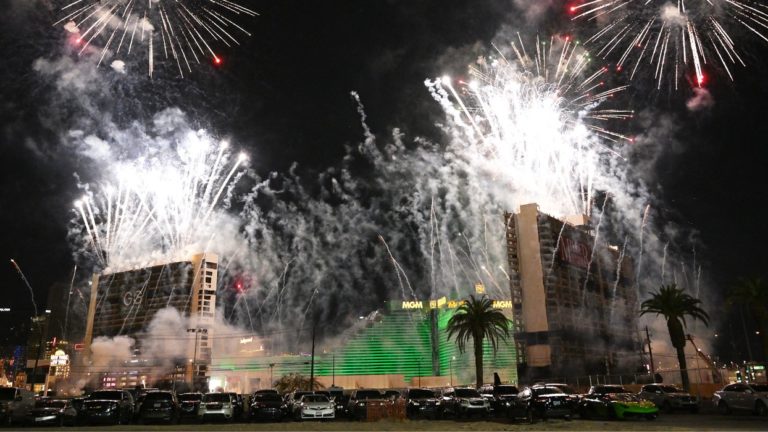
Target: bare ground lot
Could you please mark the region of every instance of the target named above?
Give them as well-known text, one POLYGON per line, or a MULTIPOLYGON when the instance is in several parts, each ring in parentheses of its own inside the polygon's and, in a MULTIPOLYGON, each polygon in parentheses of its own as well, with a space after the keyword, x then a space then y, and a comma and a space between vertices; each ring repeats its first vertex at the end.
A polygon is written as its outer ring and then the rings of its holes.
MULTIPOLYGON (((237 423, 231 424, 214 423, 206 424, 108 426, 96 427, 79 427, 75 430, 142 431, 550 431, 740 431, 768 431, 768 418, 742 415, 725 416, 709 414, 692 415, 682 414, 661 415, 656 421, 635 420, 625 421, 575 420, 571 421, 553 420, 531 424, 517 423, 501 420, 475 420, 457 421, 449 420, 431 421, 433 420, 362 422, 340 421, 326 422, 237 423)), ((63 431, 74 431, 74 428, 64 428, 63 431)), ((58 430, 57 427, 38 430, 58 430)), ((36 430, 29 427, 23 430, 36 430)))

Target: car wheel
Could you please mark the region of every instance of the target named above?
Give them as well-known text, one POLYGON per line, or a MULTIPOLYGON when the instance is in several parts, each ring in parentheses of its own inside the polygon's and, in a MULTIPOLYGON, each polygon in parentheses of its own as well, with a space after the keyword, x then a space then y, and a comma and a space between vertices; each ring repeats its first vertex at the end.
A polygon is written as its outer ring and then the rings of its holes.
POLYGON ((728 415, 732 412, 731 411, 728 405, 725 401, 720 401, 717 408, 719 413, 724 415, 728 415))
POLYGON ((587 420, 591 418, 591 417, 587 408, 582 406, 579 410, 579 418, 587 420))
POLYGON ((656 419, 657 418, 657 414, 647 414, 646 417, 647 420, 652 421, 656 419))
POLYGON ((756 415, 763 417, 768 415, 768 408, 766 408, 766 406, 762 401, 758 400, 756 403, 755 410, 756 415))
POLYGON ((536 418, 532 409, 528 409, 526 412, 526 421, 530 424, 536 423, 535 422, 536 418))

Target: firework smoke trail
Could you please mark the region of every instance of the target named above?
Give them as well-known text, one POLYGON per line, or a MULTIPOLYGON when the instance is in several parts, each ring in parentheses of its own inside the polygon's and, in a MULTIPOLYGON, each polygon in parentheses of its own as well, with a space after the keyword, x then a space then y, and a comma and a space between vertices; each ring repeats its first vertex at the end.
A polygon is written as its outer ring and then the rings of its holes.
POLYGON ((252 35, 238 22, 244 17, 254 17, 259 14, 239 2, 231 0, 76 0, 61 6, 60 17, 53 25, 57 26, 63 24, 66 31, 77 34, 76 42, 81 56, 93 43, 102 42, 98 64, 100 65, 106 56, 110 55, 119 61, 120 56, 142 51, 134 46, 136 42, 146 45, 148 75, 153 76, 155 61, 155 51, 162 52, 162 59, 172 61, 182 78, 185 71, 192 72, 190 61, 199 64, 201 58, 209 58, 214 65, 219 65, 223 58, 215 51, 225 46, 239 45, 238 37, 252 35), (155 39, 160 39, 162 50, 155 50, 155 39), (140 36, 136 40, 137 29, 140 36))
POLYGON ((114 178, 103 179, 97 186, 85 185, 86 195, 75 203, 87 240, 102 267, 113 270, 129 266, 150 250, 156 255, 178 258, 194 245, 206 247, 213 234, 213 213, 223 202, 222 196, 242 175, 247 157, 243 154, 233 156, 226 141, 217 143, 202 133, 190 133, 171 151, 159 158, 147 155, 131 160, 113 162, 110 171, 114 178))
POLYGON ((610 129, 612 122, 632 118, 633 111, 599 107, 627 87, 609 87, 605 84, 608 68, 591 69, 589 54, 570 38, 553 37, 546 41, 537 40, 533 48, 526 48, 518 34, 518 40, 510 43, 510 51, 514 53, 513 62, 502 55, 495 58, 483 59, 469 69, 473 79, 468 83, 459 81, 461 93, 447 77, 428 83, 435 97, 453 117, 466 138, 468 149, 495 175, 495 180, 528 190, 525 202, 538 202, 544 212, 557 216, 572 214, 590 214, 595 188, 599 186, 600 167, 606 158, 619 157, 612 147, 631 140, 625 136, 610 129))
POLYGON ((34 293, 30 284, 18 264, 14 259, 10 259, 11 264, 12 264, 18 273, 24 283, 28 289, 30 294, 30 298, 33 306, 35 317, 39 316, 38 315, 38 310, 36 302, 34 297, 34 293))
POLYGON ((617 69, 631 67, 630 79, 634 78, 639 68, 643 66, 651 68, 658 89, 667 75, 677 90, 679 81, 690 73, 695 84, 700 87, 706 82, 705 67, 709 65, 720 66, 733 81, 731 67, 738 65, 746 66, 735 39, 743 33, 754 34, 768 43, 768 5, 752 0, 679 0, 675 3, 668 0, 589 0, 568 7, 575 21, 580 19, 607 23, 584 43, 596 47, 598 56, 616 58, 617 69))

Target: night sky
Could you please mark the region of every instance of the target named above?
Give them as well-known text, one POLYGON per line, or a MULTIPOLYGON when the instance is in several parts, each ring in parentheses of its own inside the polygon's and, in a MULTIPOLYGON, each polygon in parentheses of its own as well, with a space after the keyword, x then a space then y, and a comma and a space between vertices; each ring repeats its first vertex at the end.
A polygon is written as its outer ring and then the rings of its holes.
MULTIPOLYGON (((164 108, 178 106, 197 124, 249 151, 255 172, 285 171, 294 161, 309 169, 322 169, 339 161, 346 146, 360 142, 363 131, 350 91, 358 91, 374 134, 385 136, 396 126, 410 137, 441 138, 433 124, 443 116, 422 82, 447 73, 458 76, 506 25, 515 29, 570 32, 571 23, 560 13, 562 1, 383 1, 243 1, 262 14, 247 23, 254 36, 242 40, 242 45, 224 52, 221 67, 204 64, 183 80, 174 75, 172 66, 160 65, 153 81, 136 71, 112 80, 110 103, 101 108, 112 112, 116 123, 145 118, 164 108), (555 4, 536 19, 524 16, 518 4, 555 4)), ((661 204, 655 210, 659 217, 688 231, 705 276, 720 294, 740 276, 767 275, 766 178, 768 120, 766 108, 768 65, 768 46, 754 37, 745 37, 749 67, 735 69, 733 84, 722 74, 710 73, 708 85, 716 104, 703 112, 687 112, 685 102, 692 95, 686 83, 679 92, 654 91, 641 82, 626 97, 630 107, 645 114, 626 126, 628 135, 642 135, 649 120, 654 127, 666 119, 672 125, 646 153, 643 176, 661 204)), ((78 58, 67 50, 64 31, 50 26, 56 15, 51 2, 38 0, 10 0, 0 16, 0 75, 2 169, 0 173, 0 260, 5 263, 0 272, 0 306, 29 311, 29 294, 8 260, 17 259, 33 287, 38 304, 43 304, 50 285, 70 280, 73 262, 65 234, 73 203, 79 194, 72 172, 86 170, 75 155, 68 154, 60 143, 61 129, 73 113, 58 99, 54 86, 32 68, 36 59, 78 58)), ((114 77, 114 71, 102 66, 98 72, 114 77)))

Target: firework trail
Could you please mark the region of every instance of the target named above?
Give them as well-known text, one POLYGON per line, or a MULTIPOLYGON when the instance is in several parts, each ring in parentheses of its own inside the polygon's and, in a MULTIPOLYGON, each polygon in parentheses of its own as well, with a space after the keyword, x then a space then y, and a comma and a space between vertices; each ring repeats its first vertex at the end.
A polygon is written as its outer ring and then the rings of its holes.
POLYGON ((153 76, 156 60, 169 60, 175 64, 182 78, 186 71, 192 73, 192 64, 200 64, 202 59, 208 58, 216 66, 223 61, 217 50, 239 44, 238 37, 251 35, 239 22, 243 19, 258 15, 255 11, 235 1, 227 0, 76 0, 61 6, 60 17, 53 26, 63 25, 67 31, 76 35, 73 40, 81 55, 96 43, 102 44, 99 53, 98 65, 102 63, 107 55, 114 57, 113 67, 119 68, 124 64, 120 56, 130 57, 133 53, 145 53, 147 57, 148 75, 153 76))
POLYGON ((247 158, 243 153, 234 157, 226 141, 216 143, 204 134, 192 133, 173 151, 169 151, 160 158, 149 156, 114 163, 110 171, 114 173, 113 178, 104 180, 95 187, 85 185, 86 195, 74 204, 87 240, 102 267, 124 267, 129 263, 141 258, 148 250, 175 258, 192 245, 205 245, 213 235, 214 213, 243 173, 243 165, 247 158))
POLYGON ((526 47, 518 33, 518 40, 509 44, 515 60, 510 60, 501 54, 496 58, 483 59, 470 68, 471 82, 459 81, 460 89, 455 88, 450 78, 443 78, 429 84, 435 97, 454 118, 477 158, 487 163, 497 180, 507 182, 528 191, 525 202, 536 202, 544 205, 544 211, 557 216, 569 214, 589 214, 603 158, 619 156, 611 146, 631 140, 627 137, 610 129, 611 123, 633 117, 632 110, 599 108, 627 86, 610 87, 604 82, 610 71, 606 68, 591 69, 590 55, 570 38, 551 37, 547 42, 536 38, 535 47, 526 47))
POLYGON ((580 19, 606 23, 584 43, 597 48, 596 56, 617 58, 616 69, 631 68, 630 79, 634 78, 641 65, 651 68, 658 89, 665 78, 674 82, 676 90, 680 79, 690 76, 695 84, 700 87, 706 83, 705 68, 709 65, 721 67, 733 81, 731 67, 745 64, 736 41, 735 32, 753 34, 768 42, 768 5, 754 0, 679 0, 675 2, 668 0, 589 0, 568 6, 574 20, 580 19))
POLYGON ((18 273, 24 283, 28 289, 30 294, 30 298, 33 306, 35 317, 39 316, 38 315, 38 310, 36 302, 34 297, 34 293, 32 288, 17 262, 14 259, 10 259, 11 264, 12 264, 18 273))

